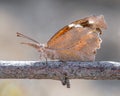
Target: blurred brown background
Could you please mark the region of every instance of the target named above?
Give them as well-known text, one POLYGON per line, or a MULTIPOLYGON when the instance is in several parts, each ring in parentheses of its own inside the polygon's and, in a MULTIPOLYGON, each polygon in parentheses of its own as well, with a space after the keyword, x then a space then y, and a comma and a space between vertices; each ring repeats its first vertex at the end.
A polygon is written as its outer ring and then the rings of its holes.
MULTIPOLYGON (((39 60, 39 53, 34 50, 34 49, 27 46, 20 45, 19 42, 24 41, 26 41, 24 39, 20 39, 16 37, 16 32, 21 32, 33 38, 42 43, 46 43, 50 38, 52 35, 56 33, 59 29, 75 20, 88 16, 93 15, 98 15, 103 14, 105 17, 106 21, 108 25, 108 29, 104 32, 102 36, 103 42, 100 50, 98 50, 97 56, 96 60, 120 61, 120 43, 119 45, 120 37, 120 0, 0 0, 0 60, 39 60)), ((82 80, 72 80, 71 83, 71 88, 69 89, 61 85, 62 84, 58 81, 48 80, 0 80, 0 96, 57 96, 55 95, 60 96, 62 95, 67 96, 119 96, 120 92, 120 81, 102 81, 82 80)))

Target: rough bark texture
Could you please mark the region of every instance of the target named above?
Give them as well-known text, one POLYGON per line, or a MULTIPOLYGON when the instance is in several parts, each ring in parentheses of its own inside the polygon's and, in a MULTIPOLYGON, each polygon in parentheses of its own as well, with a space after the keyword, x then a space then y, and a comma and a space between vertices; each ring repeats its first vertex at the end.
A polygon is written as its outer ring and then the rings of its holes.
MULTIPOLYGON (((66 62, 52 61, 48 61, 47 64, 45 62, 33 61, 0 61, 0 78, 3 79, 28 79, 26 78, 33 79, 49 79, 60 80, 65 79, 65 76, 70 79, 83 79, 100 80, 107 80, 120 79, 120 62, 106 61, 87 62, 66 62)), ((63 81, 62 83, 64 83, 63 81)))

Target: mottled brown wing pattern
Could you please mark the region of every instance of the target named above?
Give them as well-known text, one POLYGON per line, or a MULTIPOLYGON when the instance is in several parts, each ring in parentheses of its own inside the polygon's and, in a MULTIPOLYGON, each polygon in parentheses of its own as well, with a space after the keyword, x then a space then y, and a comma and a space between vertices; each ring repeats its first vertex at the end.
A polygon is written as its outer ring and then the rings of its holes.
POLYGON ((93 61, 95 58, 96 49, 99 49, 100 47, 101 40, 100 40, 99 36, 99 32, 92 32, 94 31, 88 28, 84 28, 82 31, 81 28, 75 28, 74 30, 74 27, 71 33, 70 30, 67 35, 67 32, 66 34, 63 35, 66 35, 65 37, 70 34, 72 34, 69 37, 72 36, 73 36, 74 33, 72 33, 73 32, 77 32, 76 33, 76 35, 78 35, 73 38, 71 37, 70 40, 67 41, 66 39, 64 42, 64 36, 63 37, 61 36, 56 40, 62 40, 63 42, 54 44, 54 48, 56 48, 57 45, 56 54, 58 54, 59 59, 65 61, 69 60, 70 61, 93 61), (63 46, 61 47, 60 45, 64 45, 64 48, 63 46), (68 46, 65 46, 66 45, 68 46))
POLYGON ((84 28, 67 28, 70 30, 65 31, 64 34, 63 34, 59 36, 55 39, 52 39, 50 43, 49 41, 47 44, 48 48, 59 50, 57 49, 66 49, 72 47, 74 44, 75 46, 75 44, 79 39, 80 41, 81 34, 83 33, 81 33, 83 29, 84 28))
POLYGON ((75 24, 72 27, 66 26, 55 34, 48 42, 48 44, 47 42, 48 48, 56 50, 56 54, 58 54, 58 59, 65 61, 94 61, 95 59, 96 50, 100 48, 101 41, 102 41, 99 36, 102 32, 101 28, 102 29, 104 29, 106 28, 106 24, 104 20, 104 17, 100 15, 101 16, 95 16, 87 17, 83 19, 78 20, 71 23, 71 24, 75 24), (75 27, 76 25, 80 25, 80 27, 75 27), (68 30, 64 30, 64 28, 66 29, 68 30), (63 33, 65 34, 60 34, 63 33))

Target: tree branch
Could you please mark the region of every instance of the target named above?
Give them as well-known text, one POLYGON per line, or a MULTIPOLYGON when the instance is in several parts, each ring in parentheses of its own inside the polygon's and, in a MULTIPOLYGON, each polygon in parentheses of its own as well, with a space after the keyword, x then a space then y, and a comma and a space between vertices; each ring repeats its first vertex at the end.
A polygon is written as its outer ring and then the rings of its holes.
POLYGON ((87 62, 66 62, 52 61, 48 61, 46 65, 46 62, 32 61, 0 61, 0 78, 3 79, 24 79, 30 78, 28 79, 48 79, 61 80, 64 86, 65 84, 66 86, 68 78, 71 79, 83 79, 100 80, 109 80, 120 79, 120 62, 106 61, 87 62), (62 81, 63 80, 65 81, 62 81))
POLYGON ((85 62, 66 62, 52 61, 48 61, 47 64, 45 62, 33 61, 0 61, 0 78, 3 79, 8 79, 6 78, 15 79, 29 78, 32 79, 48 79, 61 80, 59 79, 65 72, 69 78, 70 79, 96 79, 94 80, 99 79, 97 80, 104 79, 120 79, 120 63, 118 62, 107 61, 85 62))

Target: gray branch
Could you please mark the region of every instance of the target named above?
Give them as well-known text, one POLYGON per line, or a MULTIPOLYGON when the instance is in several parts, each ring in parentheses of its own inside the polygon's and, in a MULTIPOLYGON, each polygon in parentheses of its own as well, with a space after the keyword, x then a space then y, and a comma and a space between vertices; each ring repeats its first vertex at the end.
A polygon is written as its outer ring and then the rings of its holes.
POLYGON ((83 79, 100 80, 109 80, 120 79, 120 64, 119 62, 105 61, 87 62, 68 62, 50 61, 46 62, 32 61, 0 61, 0 78, 3 79, 28 79, 26 78, 33 79, 49 79, 60 80, 66 76, 70 79, 83 79))
POLYGON ((0 61, 0 78, 3 79, 29 79, 48 79, 59 80, 61 81, 63 85, 67 85, 68 88, 70 88, 70 84, 69 79, 83 79, 100 80, 111 80, 120 79, 120 62, 106 61, 87 62, 69 62, 51 61, 46 62, 32 61, 0 61))

